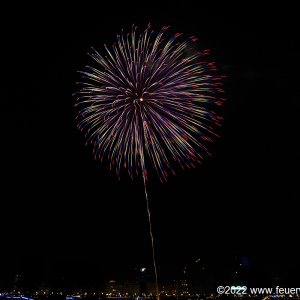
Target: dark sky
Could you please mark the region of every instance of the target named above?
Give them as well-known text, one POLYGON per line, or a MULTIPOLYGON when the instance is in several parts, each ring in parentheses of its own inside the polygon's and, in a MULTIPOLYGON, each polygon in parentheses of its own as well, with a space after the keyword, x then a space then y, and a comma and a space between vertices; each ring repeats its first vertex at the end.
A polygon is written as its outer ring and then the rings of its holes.
POLYGON ((92 46, 101 52, 104 43, 111 44, 122 28, 129 29, 133 23, 145 27, 150 21, 156 29, 169 24, 174 31, 197 36, 202 49, 210 48, 219 68, 227 77, 225 84, 227 103, 222 114, 225 120, 220 139, 211 148, 212 156, 196 169, 181 172, 164 184, 153 180, 148 187, 151 205, 158 263, 162 270, 186 264, 201 256, 214 265, 236 255, 247 255, 268 270, 300 265, 297 245, 299 237, 299 188, 298 184, 299 156, 298 138, 299 94, 296 42, 297 37, 295 8, 281 5, 263 7, 249 3, 238 6, 225 7, 213 2, 209 7, 198 1, 166 1, 162 6, 154 2, 101 4, 97 5, 90 3, 65 7, 48 5, 7 7, 2 13, 6 18, 2 25, 2 75, 6 76, 1 93, 2 150, 1 227, 1 254, 2 274, 26 261, 44 265, 72 263, 101 268, 103 274, 127 273, 135 265, 151 265, 151 252, 142 179, 133 182, 125 177, 120 181, 105 165, 93 160, 91 148, 84 146, 83 136, 76 130, 74 103, 75 82, 79 80, 77 72, 90 62, 86 54, 92 46))

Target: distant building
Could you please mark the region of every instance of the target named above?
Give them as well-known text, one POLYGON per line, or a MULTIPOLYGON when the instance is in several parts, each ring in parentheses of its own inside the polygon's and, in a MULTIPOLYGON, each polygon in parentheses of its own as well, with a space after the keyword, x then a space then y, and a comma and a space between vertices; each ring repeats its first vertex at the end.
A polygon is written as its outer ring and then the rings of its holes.
POLYGON ((188 284, 188 283, 186 279, 182 279, 181 281, 180 279, 179 294, 180 296, 184 296, 185 297, 190 295, 188 284))
POLYGON ((180 289, 179 283, 175 280, 171 280, 173 281, 164 282, 161 287, 160 292, 162 295, 169 296, 177 296, 180 289))
POLYGON ((122 289, 122 293, 123 295, 138 296, 140 291, 140 286, 138 281, 134 280, 135 281, 128 281, 124 282, 123 288, 122 289))
POLYGON ((147 282, 147 276, 146 269, 145 267, 141 267, 139 270, 139 296, 144 296, 148 295, 147 282))
POLYGON ((153 281, 147 281, 147 290, 148 294, 147 294, 148 296, 151 295, 153 296, 156 295, 156 283, 153 281))
POLYGON ((118 284, 117 283, 115 280, 110 280, 106 282, 105 287, 105 291, 104 291, 107 296, 118 296, 120 293, 122 289, 122 286, 118 284))

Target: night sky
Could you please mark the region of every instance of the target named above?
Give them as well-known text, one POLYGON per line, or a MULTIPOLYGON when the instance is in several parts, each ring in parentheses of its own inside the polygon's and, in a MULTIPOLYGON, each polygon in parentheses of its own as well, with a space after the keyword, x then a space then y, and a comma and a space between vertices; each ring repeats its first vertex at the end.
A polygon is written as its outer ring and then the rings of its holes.
POLYGON ((111 45, 122 28, 129 30, 133 22, 143 29, 149 22, 157 29, 169 24, 174 31, 197 36, 200 49, 210 49, 220 71, 226 76, 225 85, 227 101, 223 111, 224 123, 220 133, 222 137, 211 146, 212 157, 208 157, 202 165, 193 170, 182 171, 162 184, 155 178, 149 182, 148 189, 151 206, 158 264, 162 273, 179 269, 201 257, 211 268, 222 269, 235 256, 245 255, 260 267, 263 274, 285 273, 287 269, 299 268, 299 188, 298 172, 299 168, 298 126, 299 114, 299 68, 295 67, 298 60, 296 18, 296 8, 280 5, 263 7, 249 3, 238 6, 222 7, 216 2, 208 6, 189 1, 165 1, 162 7, 157 3, 102 4, 100 0, 97 5, 90 3, 66 7, 45 5, 8 7, 1 12, 7 18, 2 20, 2 74, 5 78, 1 93, 1 151, 1 236, 0 277, 23 268, 35 270, 42 276, 49 270, 78 266, 85 272, 97 272, 104 277, 128 276, 136 266, 151 266, 151 250, 142 178, 132 181, 124 176, 120 182, 105 164, 93 160, 91 148, 84 145, 84 138, 76 129, 73 93, 80 78, 77 72, 91 61, 86 54, 92 46, 102 52, 104 43, 111 45))

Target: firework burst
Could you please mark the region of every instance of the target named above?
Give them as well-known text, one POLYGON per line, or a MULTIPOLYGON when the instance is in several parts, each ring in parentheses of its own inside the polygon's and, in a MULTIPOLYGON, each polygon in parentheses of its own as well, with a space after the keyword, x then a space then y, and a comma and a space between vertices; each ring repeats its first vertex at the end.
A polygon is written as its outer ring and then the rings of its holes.
POLYGON ((88 66, 81 72, 83 78, 76 105, 79 111, 78 116, 78 128, 84 132, 88 143, 92 143, 95 158, 101 160, 106 157, 119 176, 122 168, 126 169, 131 177, 141 172, 146 181, 147 175, 146 163, 153 166, 162 181, 166 180, 169 172, 174 172, 173 163, 179 164, 182 168, 195 166, 203 160, 203 154, 208 153, 207 144, 216 137, 215 128, 220 125, 221 118, 215 111, 216 106, 221 105, 224 100, 219 97, 222 90, 221 77, 216 75, 215 63, 207 60, 208 50, 196 51, 194 43, 198 40, 194 37, 184 39, 182 35, 178 33, 166 39, 168 27, 163 27, 157 34, 149 26, 141 33, 137 33, 137 27, 133 25, 131 33, 118 35, 116 43, 110 49, 105 45, 106 55, 102 55, 93 48, 90 55, 94 61, 94 66, 88 66))
POLYGON ((221 118, 215 111, 216 106, 221 105, 224 99, 218 97, 222 91, 221 77, 215 75, 216 68, 213 62, 205 60, 209 51, 196 51, 193 45, 198 40, 194 37, 185 39, 178 33, 166 39, 168 27, 164 27, 156 34, 149 26, 138 35, 136 26, 132 27, 131 33, 118 35, 117 41, 110 49, 105 46, 106 56, 102 55, 94 49, 90 54, 94 61, 95 66, 88 66, 82 72, 83 78, 76 105, 79 109, 78 118, 78 128, 84 132, 88 143, 93 145, 95 158, 101 160, 107 156, 111 168, 115 168, 118 177, 123 166, 132 178, 134 174, 142 173, 144 184, 152 248, 152 254, 156 285, 156 295, 159 300, 158 276, 155 255, 155 251, 148 197, 146 186, 147 173, 146 162, 153 166, 157 172, 161 181, 166 181, 169 171, 174 172, 173 161, 183 168, 195 166, 202 161, 204 153, 209 153, 205 145, 216 136, 215 127, 220 125, 221 118))

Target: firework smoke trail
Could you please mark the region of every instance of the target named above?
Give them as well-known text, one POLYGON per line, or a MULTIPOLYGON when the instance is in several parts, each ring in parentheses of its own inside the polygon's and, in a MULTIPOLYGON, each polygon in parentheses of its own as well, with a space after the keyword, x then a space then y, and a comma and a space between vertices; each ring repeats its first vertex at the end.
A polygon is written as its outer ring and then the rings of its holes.
POLYGON ((209 153, 205 145, 216 137, 215 128, 220 125, 221 117, 215 112, 215 108, 223 103, 223 99, 218 96, 222 90, 221 77, 215 75, 216 68, 213 62, 206 61, 207 50, 199 52, 192 46, 197 39, 193 37, 185 39, 178 33, 169 38, 165 37, 168 27, 164 27, 156 34, 149 26, 141 33, 137 34, 137 27, 133 25, 131 33, 118 35, 116 43, 110 49, 105 45, 106 56, 102 56, 94 48, 90 54, 96 66, 88 66, 81 72, 83 80, 76 105, 79 111, 78 116, 78 128, 85 133, 87 144, 92 144, 95 159, 107 158, 110 164, 110 169, 114 168, 119 178, 123 167, 132 179, 136 175, 142 174, 144 183, 153 254, 153 261, 157 284, 157 276, 151 220, 148 197, 146 188, 147 174, 146 163, 155 169, 161 181, 167 181, 168 172, 176 173, 172 165, 178 165, 182 168, 194 167, 201 162, 205 153, 209 153))
POLYGON ((149 229, 151 241, 152 251, 152 256, 153 264, 155 275, 156 293, 157 299, 159 300, 160 296, 159 297, 158 279, 158 275, 156 262, 155 253, 154 239, 152 230, 151 213, 149 205, 148 195, 146 185, 146 177, 143 175, 144 186, 145 196, 146 201, 148 218, 149 224, 149 229))

